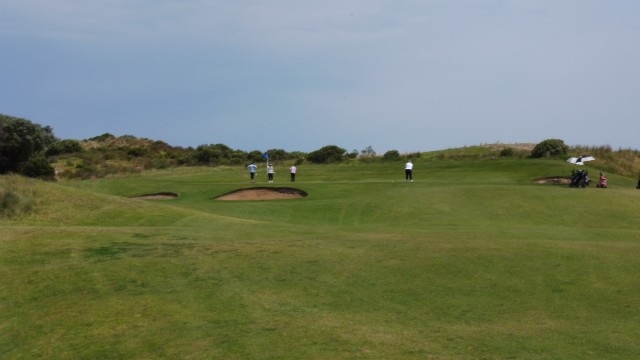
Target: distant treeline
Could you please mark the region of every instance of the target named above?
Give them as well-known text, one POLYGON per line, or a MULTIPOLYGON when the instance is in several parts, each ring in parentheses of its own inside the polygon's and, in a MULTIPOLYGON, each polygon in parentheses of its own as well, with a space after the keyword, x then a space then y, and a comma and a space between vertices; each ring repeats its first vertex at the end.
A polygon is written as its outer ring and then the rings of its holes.
MULTIPOLYGON (((347 161, 367 162, 415 159, 425 155, 419 152, 401 153, 396 150, 390 150, 381 155, 377 154, 372 146, 350 152, 336 145, 328 145, 312 152, 290 151, 275 148, 264 151, 257 150, 247 151, 231 148, 224 144, 203 144, 195 148, 172 146, 164 142, 127 135, 117 136, 107 133, 85 140, 63 139, 55 138, 52 127, 39 125, 25 119, 0 114, 0 174, 15 173, 44 179, 65 178, 92 178, 124 173, 133 173, 151 169, 162 169, 180 166, 236 166, 262 161, 268 156, 269 161, 278 163, 287 162, 298 165, 304 163, 323 164, 347 161)), ((613 151, 609 146, 593 147, 568 147, 561 139, 547 139, 536 145, 532 150, 508 145, 481 146, 433 152, 424 157, 431 159, 485 158, 506 157, 562 158, 570 154, 574 155, 591 154, 597 158, 597 164, 601 169, 627 176, 637 176, 640 163, 640 153, 636 150, 623 150, 613 151)))
MULTIPOLYGON (((352 159, 369 159, 378 158, 371 145, 360 152, 356 150, 349 152, 344 148, 334 145, 328 145, 312 152, 288 151, 276 148, 263 151, 257 150, 247 151, 231 148, 224 144, 203 144, 195 148, 172 146, 162 141, 140 138, 129 135, 117 136, 107 133, 85 140, 63 139, 55 138, 52 127, 39 125, 25 119, 0 114, 0 174, 17 173, 32 177, 51 179, 56 177, 73 178, 83 178, 102 177, 113 174, 137 172, 147 169, 161 169, 179 166, 224 166, 243 165, 268 159, 273 162, 290 162, 297 165, 306 162, 321 164, 340 162, 352 159)), ((390 150, 381 158, 394 160, 406 157, 418 157, 420 153, 402 154, 395 150, 390 150)))

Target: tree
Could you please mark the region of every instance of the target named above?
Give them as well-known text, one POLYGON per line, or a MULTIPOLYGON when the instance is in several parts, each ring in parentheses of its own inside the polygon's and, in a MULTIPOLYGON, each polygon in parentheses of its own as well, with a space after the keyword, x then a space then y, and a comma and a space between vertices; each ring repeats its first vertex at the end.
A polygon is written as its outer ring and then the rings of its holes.
POLYGON ((334 145, 330 145, 314 151, 308 154, 307 159, 308 160, 313 163, 329 163, 338 162, 342 161, 345 157, 347 151, 344 149, 334 145))
POLYGON ((13 171, 18 171, 22 165, 32 157, 38 155, 43 155, 50 146, 57 141, 52 131, 51 127, 35 124, 28 120, 4 115, 0 115, 0 173, 5 173, 13 171))
POLYGON ((557 139, 547 139, 537 144, 532 151, 530 155, 534 158, 551 157, 556 157, 566 155, 568 151, 569 147, 565 144, 563 140, 557 139))

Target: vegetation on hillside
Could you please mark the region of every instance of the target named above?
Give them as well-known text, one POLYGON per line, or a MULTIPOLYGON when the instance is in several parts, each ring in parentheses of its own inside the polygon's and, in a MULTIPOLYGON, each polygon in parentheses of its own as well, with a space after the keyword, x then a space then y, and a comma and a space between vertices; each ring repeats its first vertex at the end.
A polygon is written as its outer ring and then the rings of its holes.
POLYGON ((636 178, 640 177, 640 150, 624 149, 614 150, 609 146, 576 146, 571 148, 569 152, 573 156, 590 155, 594 156, 596 160, 590 163, 589 165, 600 169, 605 172, 618 174, 624 176, 636 178))
MULTIPOLYGON (((110 175, 136 173, 151 169, 163 169, 182 166, 235 166, 263 160, 265 152, 258 150, 247 151, 231 148, 224 144, 202 144, 195 148, 189 147, 172 146, 162 141, 140 138, 129 135, 117 136, 107 133, 86 140, 56 139, 51 127, 35 124, 28 120, 0 114, 0 173, 16 172, 27 176, 52 179, 55 172, 56 178, 102 178, 110 175)), ((398 150, 390 150, 379 156, 371 145, 359 152, 355 150, 349 153, 343 148, 336 145, 328 145, 308 153, 297 151, 289 152, 283 149, 270 149, 266 151, 270 161, 276 163, 289 162, 297 165, 307 162, 317 164, 328 164, 349 161, 367 162, 398 161, 422 157, 429 160, 505 158, 549 158, 554 159, 585 154, 593 155, 597 158, 591 165, 604 171, 630 177, 638 177, 640 168, 640 154, 638 150, 622 149, 615 151, 609 146, 590 147, 582 146, 569 147, 560 139, 547 139, 537 144, 489 144, 422 153, 418 152, 401 154, 398 150)))

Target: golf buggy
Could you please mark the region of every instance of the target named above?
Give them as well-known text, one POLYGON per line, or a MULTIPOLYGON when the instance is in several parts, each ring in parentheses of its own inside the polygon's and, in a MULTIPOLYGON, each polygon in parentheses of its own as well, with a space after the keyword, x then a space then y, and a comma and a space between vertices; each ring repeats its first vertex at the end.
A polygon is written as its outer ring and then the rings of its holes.
POLYGON ((588 176, 588 171, 583 169, 579 170, 574 169, 572 172, 571 177, 571 181, 569 185, 571 187, 579 188, 583 188, 589 185, 590 181, 589 174, 588 176))

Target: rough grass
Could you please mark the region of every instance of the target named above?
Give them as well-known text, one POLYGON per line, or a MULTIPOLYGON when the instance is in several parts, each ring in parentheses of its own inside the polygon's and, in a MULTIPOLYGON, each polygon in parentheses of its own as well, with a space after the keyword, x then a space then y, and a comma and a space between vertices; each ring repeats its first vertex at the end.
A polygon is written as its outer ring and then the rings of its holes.
POLYGON ((571 149, 572 153, 578 156, 585 154, 593 155, 596 159, 591 166, 610 173, 618 174, 638 179, 640 175, 640 151, 629 149, 619 149, 615 151, 609 146, 577 146, 571 149))
MULTIPOLYGON (((249 185, 245 168, 191 168, 150 172, 128 177, 54 184, 28 183, 43 197, 44 205, 31 215, 0 223, 0 278, 0 358, 31 358, 348 359, 453 359, 506 358, 531 359, 638 358, 640 349, 636 340, 640 335, 640 275, 636 262, 640 251, 640 233, 635 224, 640 209, 634 180, 610 174, 608 189, 571 189, 566 186, 536 185, 530 181, 543 176, 566 175, 572 168, 562 161, 512 159, 462 160, 436 160, 426 156, 415 161, 415 183, 405 183, 401 163, 322 166, 301 166, 296 186, 310 194, 305 199, 224 203, 210 198, 249 185), (181 195, 170 202, 127 199, 128 195, 171 191, 181 195)), ((292 184, 277 177, 274 186, 292 184)))
POLYGON ((28 185, 31 181, 22 177, 14 175, 5 175, 0 181, 0 219, 16 219, 33 213, 42 202, 42 197, 28 185))

